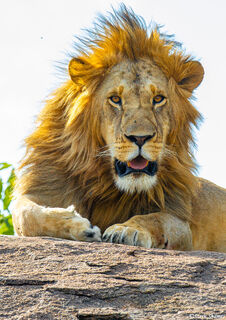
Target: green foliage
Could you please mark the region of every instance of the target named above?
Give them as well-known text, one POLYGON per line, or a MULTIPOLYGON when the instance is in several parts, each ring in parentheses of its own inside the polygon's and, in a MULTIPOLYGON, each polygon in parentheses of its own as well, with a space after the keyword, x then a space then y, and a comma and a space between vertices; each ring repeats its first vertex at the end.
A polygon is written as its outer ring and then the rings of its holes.
POLYGON ((15 234, 14 233, 12 221, 12 216, 10 212, 10 204, 12 199, 12 195, 15 179, 15 175, 14 170, 10 164, 6 163, 0 163, 0 169, 1 173, 0 182, 0 234, 11 235, 15 234), (2 177, 6 175, 6 180, 2 177))

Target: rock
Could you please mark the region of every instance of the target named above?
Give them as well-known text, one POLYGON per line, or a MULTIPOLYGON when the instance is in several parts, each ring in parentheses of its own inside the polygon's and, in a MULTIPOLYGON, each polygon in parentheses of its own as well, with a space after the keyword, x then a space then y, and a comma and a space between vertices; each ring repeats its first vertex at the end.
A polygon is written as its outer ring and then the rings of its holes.
POLYGON ((212 252, 184 252, 150 249, 104 243, 88 243, 49 238, 25 238, 9 236, 0 236, 0 319, 13 319, 17 320, 36 319, 98 320, 103 319, 111 320, 154 319, 222 319, 226 314, 224 295, 225 283, 225 254, 212 252))

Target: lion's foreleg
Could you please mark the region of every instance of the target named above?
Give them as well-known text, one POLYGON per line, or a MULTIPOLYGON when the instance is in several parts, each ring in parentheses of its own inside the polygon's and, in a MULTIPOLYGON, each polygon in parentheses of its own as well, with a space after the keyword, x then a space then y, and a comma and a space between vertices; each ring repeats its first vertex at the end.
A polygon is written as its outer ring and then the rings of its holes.
POLYGON ((23 236, 47 236, 61 238, 84 241, 101 241, 101 236, 100 229, 96 226, 92 226, 88 219, 81 217, 75 210, 73 206, 66 208, 53 208, 41 206, 30 200, 25 196, 21 196, 15 203, 13 213, 13 222, 16 234, 23 236))
POLYGON ((105 231, 103 237, 103 241, 117 243, 122 243, 131 245, 140 246, 147 248, 163 248, 179 250, 192 250, 192 234, 188 222, 182 220, 176 217, 166 213, 160 212, 144 215, 138 215, 133 217, 124 223, 111 226, 105 231))

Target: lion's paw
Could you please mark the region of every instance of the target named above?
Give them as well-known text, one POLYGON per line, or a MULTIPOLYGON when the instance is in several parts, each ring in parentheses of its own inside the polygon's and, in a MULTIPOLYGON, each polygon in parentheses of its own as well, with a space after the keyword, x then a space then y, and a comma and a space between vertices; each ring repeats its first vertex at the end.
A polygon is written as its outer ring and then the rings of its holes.
POLYGON ((75 211, 75 216, 71 219, 70 234, 72 239, 74 240, 92 242, 100 242, 102 241, 101 236, 101 232, 98 226, 92 226, 92 225, 88 219, 82 217, 77 213, 75 211))
POLYGON ((152 240, 151 236, 149 232, 145 230, 138 230, 132 227, 130 227, 123 225, 118 224, 111 226, 104 232, 102 240, 105 242, 109 242, 114 243, 131 245, 135 246, 139 246, 147 248, 152 248, 152 240))

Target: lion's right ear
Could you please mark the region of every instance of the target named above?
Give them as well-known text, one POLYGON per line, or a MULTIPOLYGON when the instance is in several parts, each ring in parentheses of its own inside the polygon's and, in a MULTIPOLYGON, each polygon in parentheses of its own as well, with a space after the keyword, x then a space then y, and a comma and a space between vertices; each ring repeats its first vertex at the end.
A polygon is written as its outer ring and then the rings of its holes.
POLYGON ((204 70, 203 67, 200 62, 196 61, 191 61, 184 63, 182 69, 180 77, 180 80, 178 81, 178 85, 183 89, 187 90, 188 92, 192 93, 193 90, 198 87, 198 85, 202 82, 204 74, 204 70))
POLYGON ((85 59, 78 58, 74 58, 70 61, 69 65, 68 70, 69 68, 69 74, 73 82, 77 84, 78 85, 83 86, 85 85, 87 76, 90 70, 91 65, 84 60, 85 59))

